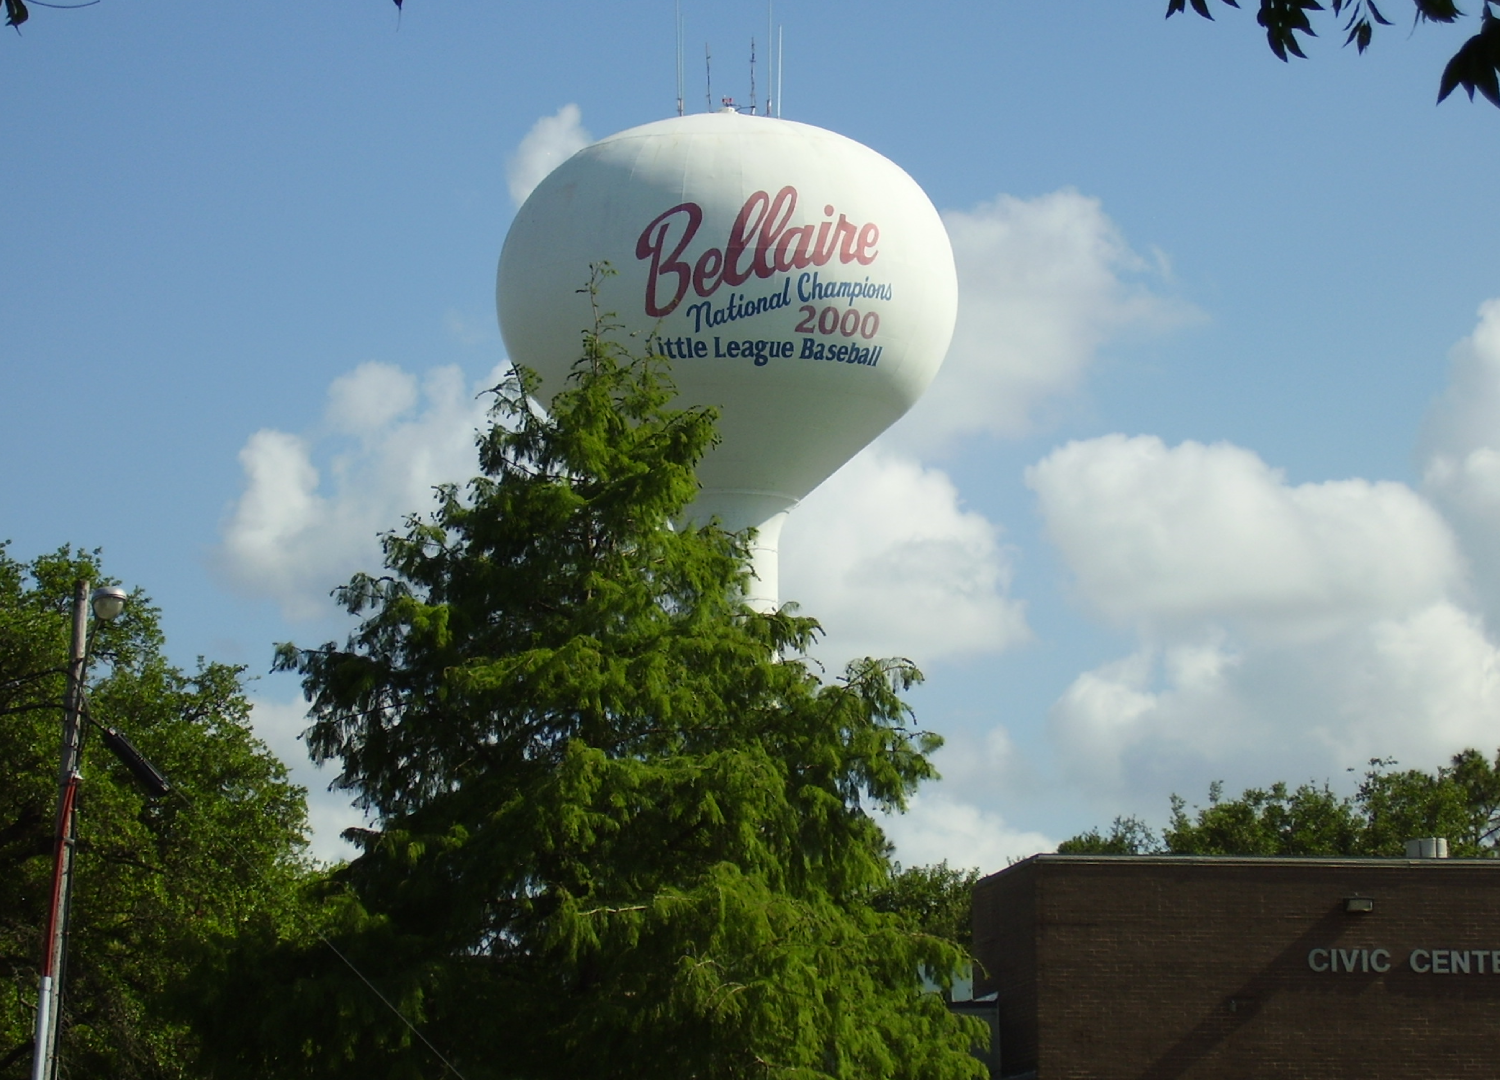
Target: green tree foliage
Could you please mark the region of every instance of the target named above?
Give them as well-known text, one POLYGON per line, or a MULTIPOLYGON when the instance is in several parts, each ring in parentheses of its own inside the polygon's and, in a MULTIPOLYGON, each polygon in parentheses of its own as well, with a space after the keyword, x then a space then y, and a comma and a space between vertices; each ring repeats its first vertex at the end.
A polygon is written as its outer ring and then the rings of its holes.
POLYGON ((1160 842, 1149 826, 1138 818, 1131 817, 1116 817, 1108 833, 1102 835, 1097 827, 1063 842, 1058 847, 1059 854, 1127 855, 1160 853, 1162 849, 1160 842))
MULTIPOLYGON (((1264 28, 1271 51, 1285 62, 1289 55, 1306 58, 1298 35, 1317 36, 1312 24, 1315 14, 1327 10, 1345 36, 1344 45, 1354 44, 1361 53, 1371 44, 1376 25, 1392 25, 1373 0, 1331 0, 1327 9, 1319 0, 1260 0, 1257 21, 1264 28)), ((1479 32, 1467 40, 1446 66, 1440 81, 1438 101, 1444 100, 1455 88, 1463 87, 1472 101, 1476 91, 1500 107, 1500 21, 1491 10, 1495 0, 1481 0, 1479 32)), ((1451 23, 1465 16, 1453 0, 1411 0, 1414 25, 1423 21, 1451 23)), ((1167 18, 1185 11, 1189 3, 1198 15, 1211 20, 1210 0, 1168 0, 1167 18)), ((1226 5, 1239 8, 1238 0, 1221 0, 1226 5)))
POLYGON ((1179 854, 1190 855, 1403 857, 1407 839, 1431 836, 1446 837, 1453 857, 1495 857, 1500 851, 1500 754, 1493 764, 1475 749, 1465 749, 1436 771, 1392 770, 1393 761, 1374 759, 1353 796, 1339 797, 1325 785, 1304 784, 1293 789, 1281 781, 1266 789, 1249 788, 1236 800, 1224 800, 1221 783, 1210 784, 1208 804, 1189 813, 1184 799, 1172 796, 1170 821, 1159 840, 1138 818, 1118 819, 1107 837, 1096 829, 1060 844, 1060 854, 1179 854))
POLYGON ((1382 856, 1402 856, 1406 839, 1439 835, 1448 839, 1450 854, 1455 857, 1493 857, 1498 853, 1496 836, 1500 834, 1500 753, 1493 764, 1472 747, 1454 755, 1449 764, 1432 773, 1419 770, 1385 771, 1391 762, 1373 761, 1354 798, 1362 813, 1364 832, 1362 844, 1365 853, 1382 856))
POLYGON ((889 883, 875 895, 873 903, 877 910, 900 914, 915 930, 953 942, 968 950, 972 945, 972 891, 979 878, 978 869, 953 869, 945 861, 935 865, 904 868, 895 866, 889 883))
POLYGON ((482 474, 464 489, 442 489, 436 513, 385 539, 387 574, 356 576, 339 596, 361 623, 345 647, 281 648, 279 665, 301 672, 311 705, 310 746, 374 814, 379 827, 358 835, 364 853, 336 877, 343 910, 329 936, 406 1015, 431 1049, 357 987, 324 950, 285 948, 235 962, 245 976, 235 996, 209 1005, 204 1021, 218 1076, 433 1076, 439 1050, 467 1077, 930 1078, 982 1076, 968 1051, 981 1026, 950 1015, 937 995, 919 993, 918 970, 954 973, 967 958, 955 944, 874 901, 892 880, 886 842, 870 811, 902 808, 917 783, 934 775, 927 756, 939 740, 915 728, 900 693, 919 677, 908 662, 863 660, 826 684, 803 658, 817 625, 792 613, 754 614, 741 604, 747 558, 743 537, 671 525, 698 490, 693 468, 715 437, 711 411, 675 409, 659 356, 638 360, 593 332, 568 387, 544 417, 528 402, 531 376, 513 377, 496 390, 495 423, 479 442, 482 474))
POLYGON ((1280 781, 1267 789, 1247 789, 1239 799, 1223 801, 1220 784, 1210 786, 1209 804, 1190 817, 1182 797, 1173 796, 1171 820, 1163 835, 1165 849, 1172 854, 1267 856, 1334 856, 1364 854, 1360 809, 1353 800, 1335 796, 1327 786, 1304 784, 1293 790, 1280 781))
MULTIPOLYGON (((184 1076, 194 1049, 190 1033, 173 1011, 172 994, 193 967, 251 925, 284 926, 294 908, 305 822, 304 794, 250 731, 238 669, 210 663, 186 674, 165 661, 157 610, 137 592, 121 619, 97 627, 88 709, 97 722, 119 728, 169 777, 180 794, 153 804, 97 737, 86 731, 61 1050, 63 1072, 71 1078, 163 1078, 184 1076)), ((50 886, 64 668, 68 657, 73 583, 79 577, 105 583, 95 556, 63 550, 26 564, 13 559, 0 544, 0 1038, 0 1077, 29 1076, 38 972, 50 886)))

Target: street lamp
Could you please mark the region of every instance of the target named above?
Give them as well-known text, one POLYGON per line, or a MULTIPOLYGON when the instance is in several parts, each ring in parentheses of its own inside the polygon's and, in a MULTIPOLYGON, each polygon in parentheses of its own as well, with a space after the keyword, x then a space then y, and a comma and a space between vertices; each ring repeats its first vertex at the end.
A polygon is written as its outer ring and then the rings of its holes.
POLYGON ((75 582, 71 645, 63 706, 64 714, 59 773, 59 790, 55 829, 55 857, 36 1019, 32 1080, 54 1080, 56 1073, 56 1054, 75 839, 75 809, 80 777, 79 766, 88 642, 88 612, 91 605, 97 620, 110 621, 122 613, 127 599, 124 589, 111 585, 90 592, 87 579, 75 582))
POLYGON ((104 586, 93 590, 91 597, 92 610, 97 618, 106 621, 111 621, 123 612, 127 599, 127 595, 124 589, 118 586, 104 586))

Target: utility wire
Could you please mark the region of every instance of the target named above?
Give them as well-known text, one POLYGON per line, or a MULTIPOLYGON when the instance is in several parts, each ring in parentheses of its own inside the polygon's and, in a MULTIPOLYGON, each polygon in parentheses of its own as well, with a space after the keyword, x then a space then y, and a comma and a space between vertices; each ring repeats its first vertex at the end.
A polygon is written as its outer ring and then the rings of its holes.
MULTIPOLYGON (((468 1080, 464 1075, 413 1023, 398 1006, 394 1004, 352 960, 333 944, 323 931, 312 923, 310 916, 302 915, 304 929, 310 929, 317 938, 335 954, 359 979, 444 1066, 446 1071, 450 1071, 460 1080, 468 1080)), ((262 883, 270 885, 268 875, 249 861, 243 852, 237 847, 231 848, 244 866, 261 879, 262 883)), ((191 806, 186 797, 178 789, 177 794, 191 806)))
MULTIPOLYGON (((331 940, 312 922, 310 916, 302 915, 302 920, 305 928, 311 930, 318 939, 334 953, 359 979, 444 1066, 446 1071, 450 1071, 460 1080, 467 1080, 463 1073, 420 1031, 398 1006, 393 1003, 351 959, 335 946, 331 940)), ((263 883, 269 884, 268 875, 249 861, 245 854, 237 847, 233 847, 234 852, 252 873, 260 877, 263 883)), ((179 793, 186 803, 186 796, 179 793)))
POLYGON ((447 1070, 451 1071, 461 1080, 467 1080, 463 1075, 405 1015, 402 1011, 385 996, 364 973, 317 928, 313 927, 313 933, 353 972, 385 1006, 398 1017, 411 1033, 417 1037, 443 1064, 447 1070))
MULTIPOLYGON (((447 1072, 451 1072, 460 1080, 468 1080, 464 1075, 371 980, 368 976, 317 927, 312 924, 310 917, 302 915, 303 924, 349 968, 359 979, 443 1065, 447 1072)), ((231 845, 231 849, 245 867, 265 885, 270 885, 269 877, 262 869, 254 865, 238 847, 231 845)), ((113 733, 113 729, 106 727, 93 718, 85 696, 81 703, 81 712, 86 721, 104 732, 113 733)), ((180 788, 172 787, 169 794, 177 796, 190 809, 194 804, 180 788)))

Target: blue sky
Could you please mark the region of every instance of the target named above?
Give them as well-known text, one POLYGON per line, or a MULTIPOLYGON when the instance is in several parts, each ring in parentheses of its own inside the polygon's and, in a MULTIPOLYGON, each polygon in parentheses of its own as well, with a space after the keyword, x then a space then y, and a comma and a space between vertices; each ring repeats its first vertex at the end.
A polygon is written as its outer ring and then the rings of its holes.
MULTIPOLYGON (((1500 110, 1458 98, 1435 107, 1438 72, 1471 27, 1386 28, 1364 58, 1320 38, 1307 62, 1276 62, 1247 12, 1166 20, 1157 0, 848 5, 782 0, 785 116, 858 138, 907 169, 945 213, 961 257, 960 339, 929 400, 795 514, 783 545, 784 591, 830 625, 829 655, 864 647, 913 655, 930 675, 916 699, 922 721, 950 738, 942 781, 894 831, 902 857, 995 866, 1125 812, 1161 821, 1170 791, 1200 798, 1209 781, 1346 780, 1374 753, 1429 767, 1465 745, 1496 746, 1500 595, 1500 308, 1500 226, 1490 189, 1500 170, 1500 110), (933 572, 904 582, 870 577, 897 552, 916 553, 933 572), (813 540, 843 529, 853 538, 833 565, 813 540), (870 524, 894 505, 917 532, 870 524)), ((21 558, 67 543, 103 547, 109 570, 162 604, 171 652, 268 668, 272 641, 318 642, 343 631, 322 599, 437 478, 462 479, 475 390, 505 361, 493 314, 493 278, 526 136, 548 117, 528 153, 665 117, 675 109, 672 4, 410 2, 401 18, 387 0, 229 5, 109 0, 77 12, 35 8, 23 34, 0 37, 0 179, 7 194, 0 296, 0 531, 21 558)), ((765 35, 764 6, 684 0, 689 108, 702 108, 702 45, 713 46, 715 94, 746 95, 748 39, 765 35)), ((294 754, 296 685, 267 675, 253 685, 267 739, 294 754)), ((339 808, 318 794, 324 852, 339 808)))

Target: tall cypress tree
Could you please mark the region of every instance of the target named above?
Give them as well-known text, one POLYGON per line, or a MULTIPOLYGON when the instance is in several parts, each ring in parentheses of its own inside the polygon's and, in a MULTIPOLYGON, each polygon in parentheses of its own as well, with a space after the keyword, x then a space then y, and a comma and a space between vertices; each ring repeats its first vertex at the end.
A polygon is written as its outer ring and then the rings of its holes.
POLYGON ((676 408, 661 358, 634 359, 596 329, 548 416, 529 402, 535 380, 523 372, 497 387, 493 424, 480 441, 481 475, 466 487, 441 490, 437 511, 385 539, 386 574, 355 576, 339 599, 361 622, 345 647, 280 648, 278 664, 301 673, 311 706, 310 747, 370 809, 378 826, 357 836, 364 852, 337 877, 349 905, 338 941, 432 1045, 424 1048, 395 1022, 377 1036, 355 1032, 307 963, 282 957, 277 1034, 218 1016, 219 1073, 337 1074, 436 1075, 438 1050, 467 1077, 719 1077, 958 1078, 984 1075, 969 1051, 978 1025, 950 1015, 940 997, 921 993, 919 974, 955 971, 963 953, 875 902, 890 880, 889 846, 870 811, 901 808, 918 783, 935 775, 927 757, 940 740, 916 728, 900 693, 921 676, 908 662, 862 660, 827 682, 804 657, 818 624, 787 611, 757 615, 740 602, 747 573, 745 540, 714 527, 674 526, 697 491, 694 466, 715 440, 712 410, 676 408))

